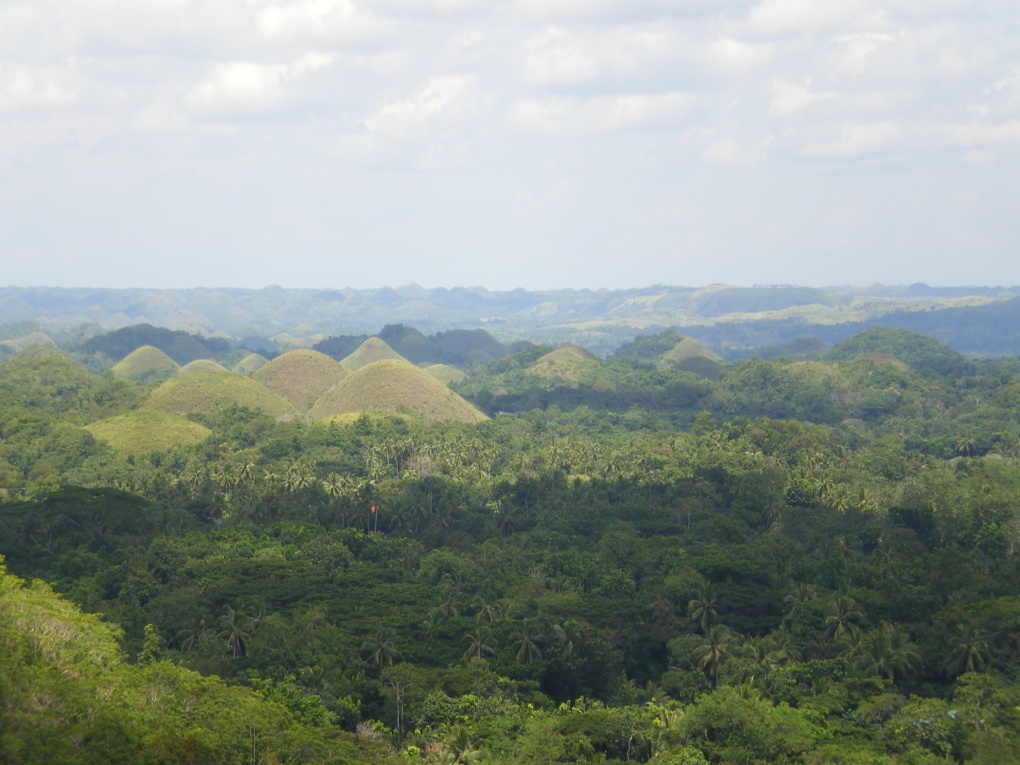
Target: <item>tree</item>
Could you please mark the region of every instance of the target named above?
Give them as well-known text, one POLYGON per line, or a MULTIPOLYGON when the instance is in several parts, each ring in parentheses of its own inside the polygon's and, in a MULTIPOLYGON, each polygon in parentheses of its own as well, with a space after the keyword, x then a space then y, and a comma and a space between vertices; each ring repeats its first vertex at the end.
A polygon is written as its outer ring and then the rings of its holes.
POLYGON ((217 636, 225 640, 227 649, 233 658, 238 658, 246 652, 247 642, 252 638, 248 631, 251 627, 251 621, 248 617, 229 606, 225 607, 225 612, 220 618, 223 629, 217 636))
POLYGON ((711 625, 718 617, 717 598, 711 586, 703 582, 699 587, 695 598, 691 599, 688 603, 691 618, 700 626, 702 632, 707 633, 711 625))
POLYGON ((483 659, 488 655, 494 655, 495 649, 487 643, 491 636, 487 630, 478 629, 473 633, 469 634, 465 638, 469 643, 468 649, 464 652, 463 657, 465 660, 472 659, 483 659))
POLYGON ((527 620, 526 616, 522 621, 521 629, 517 637, 517 650, 515 656, 515 660, 519 663, 529 664, 536 660, 541 658, 541 652, 534 641, 542 636, 532 633, 527 620))
POLYGON ((863 618, 863 613, 857 609, 855 601, 847 596, 839 596, 829 604, 828 613, 824 621, 826 635, 839 642, 847 634, 856 632, 860 629, 857 622, 863 618))
POLYGON ((951 676, 967 673, 984 671, 990 659, 990 646, 987 632, 973 624, 967 623, 959 626, 953 642, 952 650, 947 662, 947 669, 951 676))
POLYGON ((875 631, 869 635, 864 648, 857 660, 857 666, 866 672, 877 675, 894 682, 897 675, 909 675, 916 671, 921 662, 921 657, 908 635, 900 629, 895 627, 875 631))
POLYGON ((731 656, 735 641, 733 634, 730 630, 719 625, 710 628, 706 633, 703 643, 693 649, 691 656, 691 661, 705 672, 706 676, 713 682, 716 680, 719 668, 723 662, 731 656))
POLYGON ((375 635, 364 642, 361 647, 361 653, 367 654, 366 661, 380 668, 386 665, 392 665, 399 654, 393 643, 394 631, 388 628, 380 628, 375 635))

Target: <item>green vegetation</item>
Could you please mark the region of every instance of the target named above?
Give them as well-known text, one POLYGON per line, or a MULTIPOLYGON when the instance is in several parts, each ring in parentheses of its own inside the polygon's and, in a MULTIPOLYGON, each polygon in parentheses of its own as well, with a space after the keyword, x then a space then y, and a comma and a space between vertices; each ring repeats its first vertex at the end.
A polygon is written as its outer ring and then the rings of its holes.
POLYGON ((538 359, 527 369, 531 374, 551 380, 559 380, 571 382, 576 382, 580 380, 586 371, 593 369, 598 363, 596 357, 579 346, 566 345, 549 352, 538 359))
MULTIPOLYGON (((624 763, 979 764, 1020 761, 1020 366, 1015 359, 963 360, 924 336, 897 330, 868 332, 815 359, 714 361, 689 342, 679 355, 717 363, 716 378, 674 368, 662 359, 685 340, 672 331, 648 335, 602 360, 569 348, 529 347, 490 362, 450 388, 407 361, 377 360, 336 383, 303 414, 250 376, 207 372, 175 377, 154 389, 54 354, 15 356, 0 364, 0 638, 0 760, 13 763, 297 763, 624 763)), ((310 400, 334 362, 306 351, 276 359, 272 382, 310 400)), ((484 298, 457 292, 450 303, 484 298)), ((403 327, 408 348, 421 339, 403 327)))

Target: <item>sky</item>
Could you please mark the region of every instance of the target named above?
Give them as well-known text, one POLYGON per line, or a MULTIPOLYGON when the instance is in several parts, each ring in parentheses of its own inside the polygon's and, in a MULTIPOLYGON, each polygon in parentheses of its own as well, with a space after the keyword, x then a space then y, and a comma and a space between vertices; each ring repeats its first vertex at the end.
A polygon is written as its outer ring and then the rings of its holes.
POLYGON ((143 0, 0 0, 0 284, 108 287, 350 287, 479 285, 495 290, 726 284, 868 285, 872 284, 1015 285, 1020 276, 1020 2, 1010 0, 143 0))

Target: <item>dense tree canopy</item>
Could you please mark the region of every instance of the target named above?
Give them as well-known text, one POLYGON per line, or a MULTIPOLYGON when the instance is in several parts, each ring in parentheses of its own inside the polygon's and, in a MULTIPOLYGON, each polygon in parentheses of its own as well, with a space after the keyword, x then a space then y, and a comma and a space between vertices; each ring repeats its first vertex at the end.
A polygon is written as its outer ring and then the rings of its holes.
POLYGON ((236 405, 191 418, 212 431, 203 442, 150 452, 118 452, 82 426, 139 408, 151 390, 53 355, 15 357, 0 365, 0 548, 8 566, 0 581, 0 746, 8 762, 141 762, 459 762, 844 763, 1009 762, 1020 757, 1017 637, 1020 633, 1020 383, 1007 362, 971 361, 945 367, 936 348, 911 356, 868 335, 827 361, 747 360, 726 366, 717 381, 656 366, 636 353, 587 364, 575 380, 551 380, 531 367, 549 348, 529 348, 477 370, 457 389, 494 418, 478 424, 428 422, 402 414, 367 414, 340 422, 271 417, 236 405))

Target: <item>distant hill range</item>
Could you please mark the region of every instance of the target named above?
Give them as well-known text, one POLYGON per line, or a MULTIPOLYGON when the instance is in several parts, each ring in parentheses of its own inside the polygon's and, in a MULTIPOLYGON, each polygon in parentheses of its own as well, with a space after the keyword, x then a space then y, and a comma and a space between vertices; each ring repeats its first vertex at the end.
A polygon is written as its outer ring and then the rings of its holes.
POLYGON ((705 350, 689 345, 676 351, 674 363, 711 366, 713 353, 730 360, 751 355, 810 355, 872 327, 893 326, 929 335, 971 356, 1020 355, 1020 287, 935 287, 920 285, 813 288, 784 285, 745 287, 714 285, 699 288, 663 286, 614 290, 492 291, 479 287, 425 289, 417 285, 371 290, 337 289, 195 289, 185 290, 25 288, 0 286, 0 357, 17 352, 27 336, 53 339, 66 349, 73 340, 79 352, 117 361, 144 345, 153 346, 182 366, 199 358, 213 358, 231 368, 252 352, 268 359, 295 348, 312 348, 340 362, 355 353, 368 338, 377 337, 398 355, 416 364, 470 365, 497 359, 522 348, 521 338, 553 346, 574 344, 602 357, 640 336, 674 330, 701 343, 705 350))

